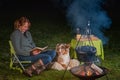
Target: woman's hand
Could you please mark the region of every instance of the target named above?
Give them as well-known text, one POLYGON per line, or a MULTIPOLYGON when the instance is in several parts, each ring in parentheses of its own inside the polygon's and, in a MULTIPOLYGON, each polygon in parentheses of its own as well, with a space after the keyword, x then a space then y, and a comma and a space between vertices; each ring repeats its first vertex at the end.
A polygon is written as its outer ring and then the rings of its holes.
POLYGON ((36 55, 40 53, 41 51, 37 49, 32 51, 32 55, 36 55))

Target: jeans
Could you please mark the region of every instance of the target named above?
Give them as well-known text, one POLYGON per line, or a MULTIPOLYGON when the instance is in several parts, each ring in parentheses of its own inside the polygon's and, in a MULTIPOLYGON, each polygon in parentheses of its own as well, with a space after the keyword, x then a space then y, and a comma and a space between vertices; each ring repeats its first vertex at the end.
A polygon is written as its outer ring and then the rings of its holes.
POLYGON ((42 60, 44 64, 48 64, 49 63, 53 60, 56 55, 56 52, 53 50, 47 50, 49 51, 41 52, 40 54, 33 56, 34 55, 28 56, 23 56, 19 55, 18 57, 20 61, 31 61, 33 63, 40 59, 42 60))

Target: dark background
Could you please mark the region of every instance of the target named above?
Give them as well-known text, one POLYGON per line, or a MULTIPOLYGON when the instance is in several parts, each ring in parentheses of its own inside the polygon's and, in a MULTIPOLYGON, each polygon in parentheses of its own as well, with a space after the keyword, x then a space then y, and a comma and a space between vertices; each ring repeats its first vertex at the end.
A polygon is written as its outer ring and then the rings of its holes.
MULTIPOLYGON (((56 4, 53 4, 52 0, 1 0, 0 3, 0 11, 1 9, 0 14, 1 14, 0 16, 7 16, 11 14, 14 16, 15 15, 17 15, 17 13, 20 13, 19 16, 25 15, 25 13, 27 13, 27 14, 26 15, 30 15, 28 13, 33 13, 34 14, 33 16, 35 15, 44 14, 45 17, 47 15, 55 17, 55 15, 62 17, 65 17, 65 8, 61 7, 60 8, 61 4, 62 3, 57 4, 58 6, 53 6, 56 4)), ((120 15, 120 0, 104 0, 106 1, 103 7, 107 12, 109 16, 112 20, 112 26, 114 26, 115 28, 115 26, 119 28, 120 24, 119 25, 120 15)))

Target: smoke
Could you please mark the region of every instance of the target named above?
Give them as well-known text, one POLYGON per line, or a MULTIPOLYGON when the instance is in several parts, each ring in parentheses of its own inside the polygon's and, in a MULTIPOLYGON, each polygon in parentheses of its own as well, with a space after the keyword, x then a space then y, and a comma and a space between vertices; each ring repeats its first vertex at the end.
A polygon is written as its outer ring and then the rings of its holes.
POLYGON ((102 40, 103 44, 106 44, 108 42, 108 38, 104 36, 104 31, 109 28, 110 28, 111 23, 111 19, 108 17, 106 12, 102 7, 103 4, 105 0, 56 0, 58 1, 62 1, 64 5, 62 5, 66 7, 66 17, 67 19, 69 24, 71 25, 72 29, 76 29, 78 26, 80 29, 84 29, 85 26, 86 28, 88 20, 90 20, 91 28, 92 34, 93 34, 102 40))

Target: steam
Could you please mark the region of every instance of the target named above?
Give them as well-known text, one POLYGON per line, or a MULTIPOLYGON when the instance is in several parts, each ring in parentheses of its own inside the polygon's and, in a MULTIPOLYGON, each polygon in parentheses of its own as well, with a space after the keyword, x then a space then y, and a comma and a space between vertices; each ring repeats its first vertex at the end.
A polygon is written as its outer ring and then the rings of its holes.
POLYGON ((91 30, 92 34, 93 34, 102 40, 103 44, 106 44, 108 42, 108 38, 104 36, 104 30, 110 28, 111 22, 111 20, 107 15, 106 11, 102 8, 102 4, 103 4, 105 0, 56 0, 58 1, 62 1, 63 3, 62 5, 66 7, 66 17, 68 21, 68 22, 72 27, 73 30, 77 28, 78 26, 80 29, 84 29, 85 26, 86 28, 88 20, 90 20, 91 28, 91 30))

